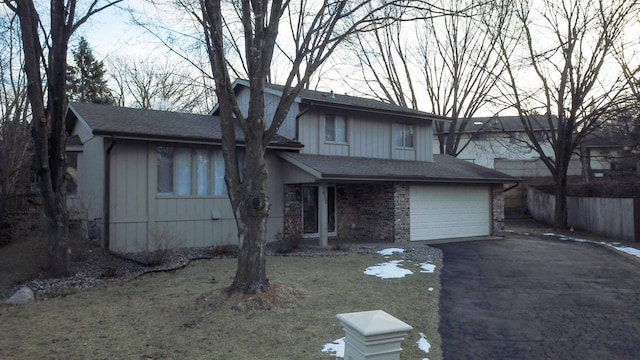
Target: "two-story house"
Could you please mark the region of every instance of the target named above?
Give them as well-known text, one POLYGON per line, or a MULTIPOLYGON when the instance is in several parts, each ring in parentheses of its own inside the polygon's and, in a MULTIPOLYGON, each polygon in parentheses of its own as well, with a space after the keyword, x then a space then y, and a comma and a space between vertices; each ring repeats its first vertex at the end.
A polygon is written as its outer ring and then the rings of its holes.
MULTIPOLYGON (((397 242, 494 235, 503 228, 503 184, 517 181, 514 177, 449 156, 433 154, 433 121, 447 121, 434 115, 363 98, 318 91, 302 90, 267 152, 268 190, 271 206, 267 229, 269 240, 280 234, 285 238, 315 238, 325 246, 332 237, 344 241, 397 242)), ((220 122, 215 108, 208 116, 90 104, 71 103, 68 118, 68 129, 75 145, 78 180, 76 195, 69 200, 87 219, 102 218, 104 244, 113 251, 126 252, 153 250, 158 246, 207 246, 237 243, 237 230, 224 185, 224 165, 222 160, 220 122)), ((265 94, 267 119, 272 115, 282 90, 279 86, 269 85, 265 94)), ((242 109, 248 104, 248 82, 239 80, 233 84, 242 109)), ((241 149, 245 140, 238 130, 236 142, 241 149)))

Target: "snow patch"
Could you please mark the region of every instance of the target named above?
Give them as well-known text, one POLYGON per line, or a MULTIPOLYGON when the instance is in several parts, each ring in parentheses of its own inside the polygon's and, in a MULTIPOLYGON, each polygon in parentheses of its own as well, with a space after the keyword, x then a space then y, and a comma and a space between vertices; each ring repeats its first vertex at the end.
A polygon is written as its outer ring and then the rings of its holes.
POLYGON ((632 248, 633 247, 620 246, 616 246, 612 244, 608 244, 608 246, 610 246, 619 251, 626 253, 630 255, 635 256, 640 258, 640 249, 632 248))
POLYGON ((399 267, 403 260, 394 260, 386 263, 383 263, 368 267, 364 272, 367 275, 373 275, 383 279, 394 278, 401 278, 414 273, 410 270, 399 267))
POLYGON ((435 271, 436 266, 437 265, 426 262, 418 265, 421 267, 421 273, 434 273, 435 271))
MULTIPOLYGON (((640 258, 640 250, 632 247, 623 246, 618 242, 613 242, 613 243, 601 241, 592 241, 580 238, 568 237, 559 235, 559 240, 572 241, 582 243, 595 243, 600 245, 607 246, 611 247, 617 250, 636 257, 640 258)), ((558 236, 553 233, 545 233, 542 235, 549 236, 558 236)))
MULTIPOLYGON (((419 349, 425 352, 425 353, 429 353, 430 348, 431 346, 427 339, 425 334, 421 332, 420 334, 419 332, 420 338, 417 342, 419 349)), ((428 358, 423 358, 423 360, 428 360, 428 358)))
POLYGON ((401 248, 389 248, 378 251, 377 252, 377 253, 383 256, 390 256, 394 254, 395 253, 403 253, 405 250, 401 248))
POLYGON ((322 349, 322 353, 323 352, 329 353, 335 357, 344 358, 345 344, 345 337, 344 337, 337 339, 330 343, 324 344, 322 349))
POLYGON ((428 291, 432 292, 434 289, 435 288, 432 287, 428 288, 428 291))

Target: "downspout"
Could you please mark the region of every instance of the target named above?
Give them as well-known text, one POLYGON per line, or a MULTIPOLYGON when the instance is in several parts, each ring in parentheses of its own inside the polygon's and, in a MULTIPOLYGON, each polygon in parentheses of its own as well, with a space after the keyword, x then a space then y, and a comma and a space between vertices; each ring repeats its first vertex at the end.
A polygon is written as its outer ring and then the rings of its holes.
POLYGON ((111 142, 109 146, 106 151, 105 160, 105 177, 104 200, 104 232, 103 247, 109 250, 109 241, 110 231, 109 233, 110 223, 110 154, 113 148, 117 141, 116 137, 113 135, 111 138, 111 142))

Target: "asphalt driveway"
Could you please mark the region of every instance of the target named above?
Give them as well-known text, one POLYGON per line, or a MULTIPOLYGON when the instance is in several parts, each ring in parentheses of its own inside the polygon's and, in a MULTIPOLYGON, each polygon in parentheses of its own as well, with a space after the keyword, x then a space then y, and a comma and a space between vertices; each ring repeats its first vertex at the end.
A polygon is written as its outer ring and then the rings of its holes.
POLYGON ((442 288, 440 304, 442 347, 445 360, 470 359, 640 359, 640 259, 617 253, 613 250, 594 244, 546 239, 534 236, 508 235, 505 240, 492 240, 434 245, 444 251, 444 264, 441 274, 442 288))

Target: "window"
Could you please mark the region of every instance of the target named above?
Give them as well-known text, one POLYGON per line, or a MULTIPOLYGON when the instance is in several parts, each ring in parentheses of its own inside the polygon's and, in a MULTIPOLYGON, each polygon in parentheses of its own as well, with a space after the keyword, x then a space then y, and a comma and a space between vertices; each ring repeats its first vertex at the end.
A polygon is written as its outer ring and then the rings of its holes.
POLYGON ((66 173, 67 177, 66 182, 66 194, 73 195, 77 194, 78 184, 78 152, 66 152, 66 173))
POLYGON ((157 194, 162 195, 195 196, 226 195, 226 187, 224 181, 224 162, 221 150, 195 149, 183 147, 177 147, 157 146, 157 194))
POLYGON ((325 141, 346 143, 347 141, 346 135, 347 135, 346 123, 346 119, 342 116, 338 116, 333 114, 325 114, 325 141))
POLYGON ((394 126, 394 146, 398 147, 413 148, 414 146, 414 126, 410 124, 400 124, 396 123, 394 126))

